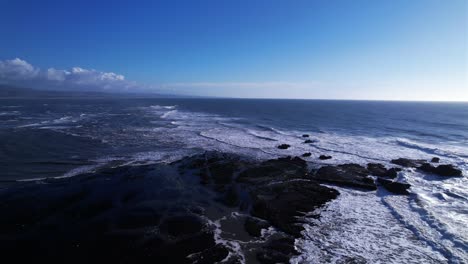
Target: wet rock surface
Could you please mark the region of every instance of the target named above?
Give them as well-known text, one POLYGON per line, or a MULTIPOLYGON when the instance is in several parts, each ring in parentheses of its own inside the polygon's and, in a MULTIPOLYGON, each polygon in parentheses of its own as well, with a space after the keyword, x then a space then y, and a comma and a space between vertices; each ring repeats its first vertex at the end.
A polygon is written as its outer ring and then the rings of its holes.
POLYGON ((40 182, 23 184, 0 193, 0 208, 3 212, 0 221, 0 252, 6 259, 15 259, 18 263, 44 261, 51 263, 84 263, 88 262, 145 263, 170 257, 172 263, 191 263, 187 256, 201 251, 220 262, 224 257, 215 250, 216 246, 213 230, 209 228, 203 217, 192 212, 191 208, 197 205, 207 203, 208 199, 195 202, 187 197, 203 197, 200 189, 188 187, 189 182, 183 182, 174 167, 162 165, 157 166, 119 167, 86 174, 67 179, 53 179, 40 182))
POLYGON ((389 191, 396 194, 406 195, 410 193, 409 192, 408 189, 411 187, 410 184, 404 183, 396 182, 389 180, 381 178, 378 178, 378 183, 383 186, 389 191))
MULTIPOLYGON (((409 194, 409 184, 392 181, 397 175, 399 168, 386 168, 383 164, 369 163, 366 167, 356 164, 328 165, 310 171, 306 161, 298 157, 285 157, 263 161, 258 161, 235 155, 215 152, 208 152, 203 154, 187 157, 171 164, 158 164, 107 168, 70 178, 45 180, 19 184, 11 188, 0 190, 0 253, 4 259, 15 259, 17 263, 29 262, 70 263, 102 262, 129 263, 157 263, 161 261, 173 263, 239 263, 243 260, 259 263, 286 263, 297 253, 294 247, 294 239, 302 235, 304 215, 338 197, 338 191, 320 184, 324 183, 359 189, 363 191, 376 190, 375 177, 379 186, 395 194, 409 194), (229 234, 244 240, 242 244, 233 245, 229 240, 229 234), (238 252, 244 248, 246 254, 238 252)), ((392 162, 401 166, 416 166, 421 171, 443 175, 457 175, 462 173, 451 165, 434 166, 419 160, 399 159, 392 162)))
POLYGON ((380 177, 389 178, 396 178, 399 171, 401 171, 401 169, 399 168, 393 168, 387 169, 383 164, 375 163, 371 163, 367 164, 367 169, 369 172, 369 174, 380 177))
POLYGON ((324 155, 320 155, 319 158, 321 160, 325 160, 332 159, 332 156, 324 155))
POLYGON ((417 168, 425 172, 435 174, 440 176, 451 177, 461 176, 463 172, 459 169, 450 164, 447 164, 439 165, 436 167, 428 163, 424 163, 419 167, 417 168))
POLYGON ((256 237, 260 237, 261 235, 261 231, 270 227, 271 226, 268 222, 258 218, 251 217, 247 217, 245 221, 244 226, 245 230, 252 236, 256 237))
MULTIPOLYGON (((434 166, 428 162, 424 160, 418 160, 402 158, 398 158, 400 159, 395 159, 390 162, 405 167, 411 167, 416 168, 424 172, 433 174, 446 177, 453 177, 462 176, 462 171, 451 164, 443 164, 436 166, 434 166)), ((437 163, 441 160, 436 157, 431 159, 431 163, 437 163)))
POLYGON ((425 160, 419 160, 403 158, 397 158, 399 159, 395 159, 391 160, 391 163, 402 166, 403 167, 417 167, 425 163, 425 160))
POLYGON ((368 177, 369 171, 364 167, 360 165, 356 164, 341 164, 343 165, 331 166, 325 166, 320 168, 316 173, 312 175, 312 178, 320 182, 326 182, 334 184, 341 186, 354 187, 360 188, 368 190, 376 190, 377 188, 372 178, 368 177))
POLYGON ((257 253, 257 258, 260 263, 265 264, 285 263, 289 263, 290 258, 298 253, 297 252, 294 247, 294 240, 290 238, 280 238, 282 239, 277 239, 270 242, 262 248, 262 250, 257 253))
POLYGON ((258 187, 251 191, 253 198, 252 215, 267 220, 279 229, 295 236, 299 236, 303 228, 297 220, 297 218, 314 209, 337 197, 338 191, 322 186, 314 182, 308 181, 290 181, 288 182, 281 182, 258 187))
POLYGON ((3 213, 0 219, 0 253, 5 258, 16 259, 18 263, 37 261, 79 263, 87 262, 146 263, 170 260, 170 263, 213 263, 223 261, 227 263, 240 263, 243 257, 234 247, 218 242, 223 231, 250 237, 253 242, 250 252, 256 262, 265 263, 287 262, 296 252, 294 248, 294 240, 303 229, 300 217, 336 197, 339 193, 310 179, 306 162, 298 157, 286 157, 259 162, 228 154, 210 152, 183 159, 168 165, 159 164, 108 168, 66 179, 52 179, 18 185, 0 192, 0 209, 3 213), (237 211, 247 216, 236 218, 224 226, 214 222, 237 211), (262 236, 262 230, 272 228, 283 235, 270 239, 262 236))
POLYGON ((291 146, 288 144, 281 144, 280 146, 279 144, 277 148, 280 149, 287 149, 291 146))

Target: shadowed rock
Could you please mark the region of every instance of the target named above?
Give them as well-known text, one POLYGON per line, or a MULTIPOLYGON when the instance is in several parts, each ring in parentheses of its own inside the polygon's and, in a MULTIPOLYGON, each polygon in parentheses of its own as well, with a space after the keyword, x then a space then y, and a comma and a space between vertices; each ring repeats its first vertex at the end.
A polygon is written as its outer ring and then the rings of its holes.
POLYGON ((432 163, 439 163, 440 159, 441 158, 435 157, 434 156, 431 160, 432 163))
POLYGON ((303 134, 302 137, 307 138, 310 136, 307 134, 303 134))
POLYGON ((251 217, 247 217, 245 221, 244 226, 245 230, 252 236, 256 237, 260 237, 261 235, 261 230, 264 229, 265 229, 271 226, 268 222, 257 218, 251 217))
POLYGON ((405 167, 417 167, 421 165, 426 162, 423 160, 409 159, 403 158, 398 158, 400 159, 395 159, 391 160, 391 163, 399 165, 405 167))
POLYGON ((302 178, 306 178, 307 174, 307 165, 306 161, 298 157, 285 157, 266 161, 261 163, 246 170, 239 174, 235 181, 246 183, 267 183, 272 181, 285 180, 295 179, 302 178))
POLYGON ((320 182, 326 182, 336 184, 340 186, 356 187, 371 190, 376 190, 376 186, 373 179, 366 177, 369 175, 369 171, 361 165, 355 164, 342 164, 344 165, 332 166, 326 166, 322 167, 311 177, 320 182))
POLYGON ((306 213, 311 211, 321 206, 327 202, 337 197, 338 193, 336 190, 321 186, 315 182, 300 180, 295 181, 281 182, 265 185, 257 188, 251 191, 253 202, 251 215, 267 220, 278 228, 286 232, 295 236, 299 236, 303 228, 297 221, 297 216, 302 216, 306 213))
POLYGON ((245 222, 222 224, 222 228, 243 227, 251 236, 260 236, 262 229, 272 226, 285 232, 280 234, 283 238, 256 242, 253 253, 261 263, 287 262, 295 253, 293 236, 299 236, 303 228, 298 218, 333 199, 338 195, 337 191, 310 180, 306 161, 298 157, 287 157, 258 162, 231 154, 209 152, 190 157, 168 164, 157 164, 108 168, 66 179, 46 180, 46 184, 26 183, 16 188, 0 190, 0 254, 5 258, 15 258, 18 263, 70 259, 77 263, 97 262, 134 263, 156 263, 169 258, 171 263, 217 263, 230 256, 228 263, 236 263, 232 249, 215 243, 214 227, 208 219, 214 221, 224 214, 230 214, 234 209, 250 215, 245 222))
POLYGON ((272 241, 270 241, 267 245, 262 248, 264 249, 257 253, 257 259, 260 263, 265 264, 289 263, 292 256, 298 254, 294 246, 294 240, 290 238, 285 237, 285 238, 276 239, 272 241))
POLYGON ((279 144, 277 148, 280 149, 287 149, 291 146, 288 144, 281 144, 280 146, 279 144))
POLYGON ((307 144, 308 143, 313 143, 313 140, 308 139, 303 142, 307 144))
POLYGON ((332 158, 332 156, 324 155, 320 155, 319 158, 321 160, 327 160, 332 158))
POLYGON ((409 184, 391 181, 386 179, 378 178, 378 183, 383 186, 389 191, 396 194, 405 195, 409 194, 408 189, 409 189, 411 185, 409 184))
POLYGON ((394 168, 386 169, 384 165, 383 164, 375 163, 370 163, 368 164, 367 165, 367 169, 371 175, 388 178, 393 178, 397 177, 397 173, 402 170, 399 168, 394 168))
POLYGON ((311 155, 311 153, 309 152, 305 152, 307 153, 302 154, 302 157, 310 157, 311 155))
POLYGON ((440 165, 436 167, 428 163, 424 163, 419 167, 417 168, 423 171, 441 176, 450 177, 462 176, 462 171, 459 169, 450 164, 440 165))

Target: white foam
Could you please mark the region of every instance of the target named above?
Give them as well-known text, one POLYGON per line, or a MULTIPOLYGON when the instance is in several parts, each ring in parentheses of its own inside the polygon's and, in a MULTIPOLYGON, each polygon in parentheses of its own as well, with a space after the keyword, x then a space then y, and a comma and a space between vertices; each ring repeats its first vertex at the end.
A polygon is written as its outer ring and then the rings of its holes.
MULTIPOLYGON (((426 243, 416 238, 408 228, 394 217, 391 211, 381 202, 381 198, 373 192, 362 192, 339 188, 340 195, 337 199, 330 202, 325 208, 317 210, 315 214, 320 214, 320 219, 308 218, 304 233, 305 238, 296 240, 296 246, 302 254, 291 261, 293 263, 424 263, 443 263, 448 261, 445 257, 426 243)), ((407 204, 405 196, 392 196, 403 204, 407 204)))
MULTIPOLYGON (((466 229, 468 225, 468 182, 466 177, 443 180, 434 176, 424 175, 414 170, 406 170, 399 174, 399 179, 411 183, 413 196, 390 196, 373 192, 364 193, 340 188, 341 196, 322 210, 321 220, 312 220, 306 229, 305 239, 298 240, 297 246, 303 254, 292 261, 295 263, 339 263, 347 261, 354 257, 356 261, 364 260, 370 263, 413 263, 468 262, 466 255, 468 236, 466 229)), ((392 159, 401 158, 428 159, 435 155, 440 156, 441 162, 455 164, 468 174, 468 149, 458 144, 441 146, 402 138, 353 136, 336 133, 314 133, 255 124, 246 125, 246 121, 236 117, 228 117, 207 113, 185 111, 174 105, 155 105, 141 109, 145 117, 151 120, 146 126, 125 128, 110 135, 97 130, 87 131, 89 137, 104 140, 112 145, 122 142, 145 146, 158 146, 157 150, 144 152, 130 153, 126 156, 107 157, 97 161, 100 165, 123 159, 128 165, 158 162, 170 162, 207 150, 212 150, 249 156, 255 159, 267 159, 285 155, 298 156, 311 151, 311 157, 306 158, 312 165, 379 162, 389 166, 396 166, 388 162, 392 159), (332 160, 321 161, 317 159, 320 154, 332 155, 332 160), (309 134, 313 143, 305 144, 301 134, 309 134), (292 146, 282 151, 276 147, 283 142, 292 146)), ((25 126, 59 128, 93 117, 82 114, 78 117, 66 116, 25 126)), ((63 176, 69 177, 94 168, 85 166, 63 176)), ((240 241, 230 244, 233 253, 237 249, 237 245, 244 246, 240 241)))
POLYGON ((0 116, 12 116, 21 115, 21 112, 19 111, 3 111, 5 112, 0 112, 0 116))

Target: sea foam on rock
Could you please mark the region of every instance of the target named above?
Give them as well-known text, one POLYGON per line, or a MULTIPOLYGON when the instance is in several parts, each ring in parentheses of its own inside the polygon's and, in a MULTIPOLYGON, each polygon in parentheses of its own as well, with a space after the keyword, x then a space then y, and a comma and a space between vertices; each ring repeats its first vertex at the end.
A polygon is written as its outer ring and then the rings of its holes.
MULTIPOLYGON (((441 176, 451 177, 456 176, 462 176, 462 171, 454 166, 450 164, 441 164, 436 167, 424 160, 417 159, 417 160, 413 159, 399 158, 400 159, 395 159, 390 162, 405 167, 412 167, 428 173, 435 174, 441 176)), ((439 158, 434 158, 430 161, 434 163, 439 163, 439 158)))
POLYGON ((397 182, 381 178, 378 178, 378 183, 385 187, 388 191, 392 192, 392 193, 405 195, 409 194, 408 190, 411 186, 410 184, 397 182))

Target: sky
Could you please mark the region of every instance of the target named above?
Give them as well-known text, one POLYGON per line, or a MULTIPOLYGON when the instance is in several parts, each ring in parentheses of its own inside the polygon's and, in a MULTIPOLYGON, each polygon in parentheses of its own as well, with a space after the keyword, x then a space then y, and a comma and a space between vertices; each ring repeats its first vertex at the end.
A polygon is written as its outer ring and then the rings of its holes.
POLYGON ((46 89, 99 90, 122 92, 150 92, 204 96, 264 98, 336 99, 405 100, 468 101, 468 0, 380 0, 306 0, 271 0, 149 1, 46 1, 0 0, 0 83, 46 89))

